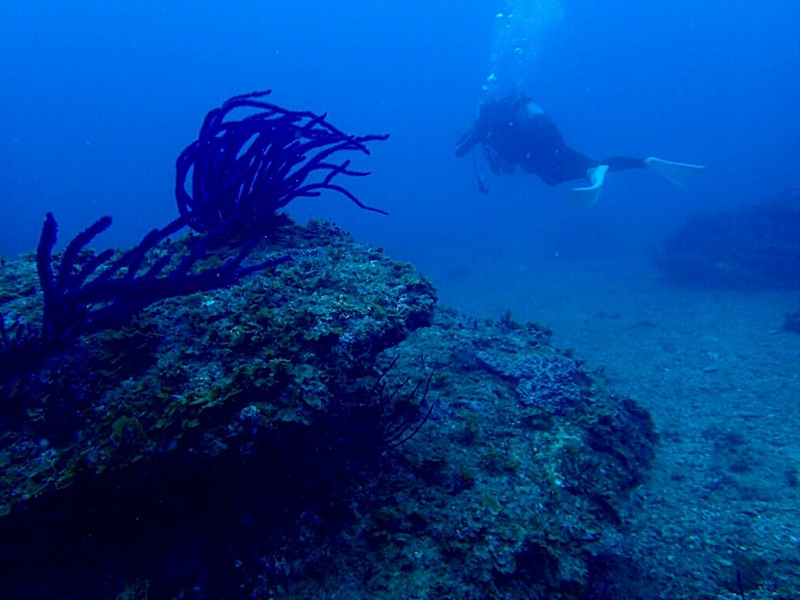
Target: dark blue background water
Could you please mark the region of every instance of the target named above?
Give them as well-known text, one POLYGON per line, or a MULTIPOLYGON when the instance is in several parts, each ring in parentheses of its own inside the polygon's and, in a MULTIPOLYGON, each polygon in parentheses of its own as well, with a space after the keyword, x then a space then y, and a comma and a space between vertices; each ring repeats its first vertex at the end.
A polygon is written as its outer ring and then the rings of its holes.
POLYGON ((45 1, 1 3, 0 188, 0 253, 11 254, 34 249, 45 211, 53 211, 61 224, 62 242, 103 214, 113 214, 116 224, 101 240, 107 245, 134 244, 145 231, 174 218, 173 173, 175 156, 195 138, 204 114, 233 94, 273 88, 272 102, 291 108, 327 112, 332 123, 350 133, 391 133, 391 141, 373 146, 373 156, 358 163, 374 174, 349 185, 364 202, 390 210, 390 217, 363 212, 340 196, 298 201, 291 209, 296 217, 326 216, 354 232, 360 240, 372 242, 443 277, 477 261, 508 261, 527 256, 645 252, 687 214, 760 201, 798 184, 800 157, 800 4, 781 2, 650 0, 499 2, 464 0, 458 2, 273 0, 225 2, 120 0, 109 2, 45 1), (563 205, 564 188, 549 188, 529 174, 487 179, 492 191, 488 198, 478 192, 471 162, 454 158, 454 144, 485 95, 482 86, 494 71, 499 93, 521 82, 555 120, 571 145, 591 155, 649 155, 707 165, 708 171, 685 193, 649 172, 612 174, 599 204, 587 210, 563 205))

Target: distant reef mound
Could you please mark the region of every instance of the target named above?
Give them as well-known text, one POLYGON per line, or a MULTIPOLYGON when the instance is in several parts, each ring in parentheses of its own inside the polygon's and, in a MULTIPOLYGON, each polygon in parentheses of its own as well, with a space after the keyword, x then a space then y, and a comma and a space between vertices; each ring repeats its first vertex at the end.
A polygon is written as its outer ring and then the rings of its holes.
POLYGON ((738 210, 695 216, 663 242, 655 257, 655 262, 670 280, 678 283, 710 287, 741 288, 777 288, 800 289, 800 191, 795 190, 774 201, 738 210))
MULTIPOLYGON (((530 598, 585 597, 602 589, 605 597, 626 597, 647 583, 618 540, 626 524, 626 493, 641 482, 654 455, 657 438, 649 414, 634 401, 607 392, 602 376, 574 356, 551 347, 549 330, 537 325, 516 323, 509 313, 493 321, 468 318, 438 306, 434 286, 410 264, 392 261, 382 250, 358 243, 334 225, 315 221, 303 227, 285 219, 251 251, 250 260, 276 265, 224 287, 160 301, 145 308, 120 327, 84 336, 34 367, 4 378, 0 391, 0 575, 8 598, 459 598, 530 598)), ((0 263, 0 309, 22 323, 42 310, 34 257, 0 263)), ((166 242, 163 251, 180 256, 189 251, 181 239, 166 242)), ((94 260, 89 250, 74 263, 94 260)))

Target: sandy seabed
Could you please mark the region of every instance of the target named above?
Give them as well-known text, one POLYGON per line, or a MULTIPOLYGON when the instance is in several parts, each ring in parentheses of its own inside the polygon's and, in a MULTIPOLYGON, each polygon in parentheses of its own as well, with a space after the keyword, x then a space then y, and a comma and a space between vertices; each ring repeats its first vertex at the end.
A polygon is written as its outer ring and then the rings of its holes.
POLYGON ((618 543, 656 586, 655 598, 741 598, 737 570, 748 600, 760 598, 800 598, 800 335, 780 331, 785 313, 800 309, 800 291, 737 291, 678 287, 662 280, 657 270, 649 263, 594 260, 577 261, 554 258, 543 261, 470 265, 468 270, 433 277, 443 304, 454 306, 470 315, 495 318, 510 309, 517 321, 534 321, 553 329, 555 346, 574 349, 590 370, 600 369, 614 392, 635 398, 653 414, 661 439, 650 478, 631 495, 629 527, 618 543))

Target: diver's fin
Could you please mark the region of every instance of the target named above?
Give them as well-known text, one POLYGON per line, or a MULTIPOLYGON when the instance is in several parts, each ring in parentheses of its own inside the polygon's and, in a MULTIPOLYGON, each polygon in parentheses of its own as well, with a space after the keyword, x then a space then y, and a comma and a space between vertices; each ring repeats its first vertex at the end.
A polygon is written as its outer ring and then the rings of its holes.
POLYGON ((686 186, 694 175, 706 168, 704 166, 682 163, 668 161, 653 157, 644 159, 645 165, 681 188, 686 186))
POLYGON ((571 189, 566 199, 566 203, 576 206, 588 207, 596 203, 600 195, 605 176, 609 169, 609 165, 601 165, 587 170, 587 177, 592 185, 581 187, 571 189))

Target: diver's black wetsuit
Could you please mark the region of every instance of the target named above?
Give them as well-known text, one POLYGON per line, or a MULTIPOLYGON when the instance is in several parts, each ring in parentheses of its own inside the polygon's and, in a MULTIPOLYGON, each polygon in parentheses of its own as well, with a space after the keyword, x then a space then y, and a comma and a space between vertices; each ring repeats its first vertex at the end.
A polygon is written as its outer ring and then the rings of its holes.
POLYGON ((481 106, 479 117, 468 132, 462 136, 457 145, 456 152, 457 157, 465 156, 476 144, 482 144, 485 156, 493 172, 497 174, 505 172, 511 173, 517 165, 527 172, 537 175, 550 186, 566 181, 586 178, 588 169, 606 164, 611 172, 646 167, 643 159, 627 157, 612 157, 602 160, 595 160, 568 147, 553 121, 526 95, 518 93, 498 101, 490 101, 481 106))

